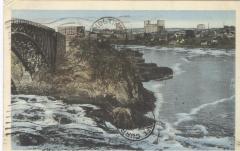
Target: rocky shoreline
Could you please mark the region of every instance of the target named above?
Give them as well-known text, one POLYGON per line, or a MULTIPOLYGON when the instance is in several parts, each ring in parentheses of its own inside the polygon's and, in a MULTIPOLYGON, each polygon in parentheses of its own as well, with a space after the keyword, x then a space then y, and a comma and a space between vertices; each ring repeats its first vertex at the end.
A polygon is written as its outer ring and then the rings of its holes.
POLYGON ((172 78, 173 74, 172 68, 164 67, 159 67, 155 64, 151 63, 145 63, 141 53, 139 52, 128 49, 117 51, 108 44, 104 43, 94 42, 90 45, 88 41, 80 41, 76 39, 72 41, 72 45, 64 60, 58 64, 56 70, 52 73, 45 70, 41 70, 31 75, 24 70, 24 68, 16 57, 12 53, 12 93, 21 94, 32 94, 50 96, 63 100, 65 103, 74 104, 85 103, 97 105, 101 108, 93 113, 87 114, 92 117, 101 118, 112 123, 117 127, 130 129, 138 127, 150 122, 150 119, 146 118, 144 114, 154 109, 155 98, 152 92, 148 91, 143 87, 142 83, 151 80, 160 80, 172 78))

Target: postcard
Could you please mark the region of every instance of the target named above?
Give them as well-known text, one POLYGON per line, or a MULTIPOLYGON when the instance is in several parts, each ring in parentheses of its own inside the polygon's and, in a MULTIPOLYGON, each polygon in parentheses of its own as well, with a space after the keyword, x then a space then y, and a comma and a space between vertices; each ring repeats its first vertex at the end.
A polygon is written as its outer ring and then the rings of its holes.
POLYGON ((5 1, 4 39, 4 150, 11 150, 106 150, 238 150, 240 145, 239 132, 239 118, 240 108, 238 88, 239 84, 239 33, 240 3, 236 1, 115 1, 42 1, 23 0, 23 1, 5 1))

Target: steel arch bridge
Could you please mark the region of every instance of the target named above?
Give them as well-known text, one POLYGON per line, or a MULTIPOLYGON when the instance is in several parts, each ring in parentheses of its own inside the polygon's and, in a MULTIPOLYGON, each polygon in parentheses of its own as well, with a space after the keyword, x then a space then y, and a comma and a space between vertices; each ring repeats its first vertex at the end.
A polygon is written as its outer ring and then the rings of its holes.
POLYGON ((64 36, 59 33, 55 32, 55 30, 41 24, 26 20, 20 19, 13 19, 10 21, 11 25, 11 50, 19 59, 22 63, 26 70, 31 74, 40 70, 40 68, 44 68, 48 70, 52 71, 55 69, 55 65, 58 55, 58 54, 66 52, 65 51, 65 36, 64 36), (64 42, 62 42, 63 38, 64 42))
MULTIPOLYGON (((15 55, 23 65, 25 69, 31 76, 35 73, 39 71, 46 71, 51 72, 55 70, 56 62, 58 62, 63 58, 61 58, 66 51, 66 47, 65 36, 57 32, 53 29, 43 25, 31 21, 20 19, 13 19, 5 23, 10 24, 11 28, 11 52, 15 54, 15 55)), ((16 93, 17 88, 14 82, 15 79, 11 79, 11 88, 13 93, 16 93)))

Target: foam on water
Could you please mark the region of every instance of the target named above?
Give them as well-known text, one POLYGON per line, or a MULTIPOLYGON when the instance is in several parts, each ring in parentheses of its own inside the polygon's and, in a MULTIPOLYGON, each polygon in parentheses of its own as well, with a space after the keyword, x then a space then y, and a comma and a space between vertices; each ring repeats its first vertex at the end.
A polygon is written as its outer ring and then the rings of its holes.
POLYGON ((143 86, 149 90, 153 92, 154 92, 154 94, 157 100, 155 103, 155 108, 154 113, 156 118, 160 118, 159 115, 160 110, 163 102, 163 97, 161 92, 160 94, 160 88, 164 85, 159 82, 153 80, 148 82, 143 82, 143 86))
POLYGON ((184 57, 185 58, 181 58, 181 60, 185 61, 186 63, 190 63, 191 61, 184 57))
MULTIPOLYGON (((194 118, 191 116, 198 114, 198 112, 204 108, 228 101, 234 99, 234 95, 230 97, 214 101, 210 103, 203 104, 195 108, 191 109, 190 113, 178 113, 176 122, 172 124, 165 121, 162 121, 166 125, 163 129, 160 125, 156 125, 153 136, 149 138, 152 142, 156 142, 157 130, 160 129, 160 134, 159 143, 155 146, 151 146, 150 149, 156 148, 160 149, 169 150, 217 150, 222 149, 220 150, 226 149, 230 150, 234 149, 234 137, 220 137, 222 138, 212 136, 208 136, 209 133, 206 127, 203 125, 198 124, 190 126, 187 131, 182 131, 177 129, 179 124, 184 121, 189 121, 194 118), (197 137, 191 136, 191 133, 195 134, 198 133, 197 137), (178 135, 180 134, 186 134, 184 135, 178 135)), ((159 113, 161 109, 162 103, 164 103, 164 99, 160 92, 161 92, 160 88, 164 86, 158 81, 144 82, 144 87, 153 92, 154 92, 155 96, 157 99, 155 111, 156 117, 159 117, 159 113)), ((158 120, 161 118, 155 118, 158 120)))
POLYGON ((204 56, 208 55, 217 57, 226 56, 234 56, 235 54, 235 50, 233 49, 223 49, 205 48, 186 48, 176 47, 170 48, 172 47, 168 47, 152 46, 154 47, 139 45, 118 45, 119 48, 129 48, 133 50, 140 51, 148 50, 153 51, 162 51, 162 52, 166 51, 170 51, 178 53, 183 53, 188 55, 188 57, 193 57, 204 56))
POLYGON ((176 139, 180 142, 185 143, 190 146, 192 146, 192 149, 190 150, 233 150, 234 142, 233 138, 229 137, 218 138, 216 137, 209 137, 197 138, 193 138, 189 137, 189 138, 179 136, 178 135, 176 139))
POLYGON ((173 72, 175 76, 179 75, 185 72, 182 68, 181 70, 181 63, 177 63, 175 64, 170 68, 172 68, 174 72, 173 72))
MULTIPOLYGON (((88 104, 73 104, 75 105, 66 104, 59 100, 45 96, 27 95, 12 95, 12 131, 13 145, 15 149, 54 149, 58 150, 69 149, 75 150, 76 149, 99 149, 103 150, 116 148, 117 145, 124 146, 130 149, 157 150, 213 150, 234 149, 234 137, 220 137, 208 136, 211 131, 202 124, 191 125, 187 131, 179 129, 180 123, 193 120, 194 116, 198 114, 202 109, 222 103, 234 99, 234 95, 228 98, 221 99, 192 108, 189 113, 180 113, 176 114, 177 120, 171 123, 167 121, 161 121, 160 116, 162 105, 165 101, 160 89, 164 88, 164 82, 151 80, 151 81, 143 83, 144 87, 153 92, 156 98, 154 113, 157 121, 155 128, 151 136, 141 141, 131 141, 124 138, 119 134, 116 127, 107 121, 96 122, 96 119, 87 116, 87 110, 96 110, 100 107, 88 104), (17 133, 35 134, 34 135, 47 137, 48 142, 38 145, 23 146, 18 143, 19 139, 17 133), (197 137, 190 136, 191 134, 196 132, 202 134, 197 137), (95 146, 95 144, 104 144, 101 146, 95 146), (88 142, 83 144, 83 140, 88 142), (67 141, 68 145, 65 144, 67 141)), ((234 56, 234 50, 223 50, 205 49, 193 48, 195 49, 177 48, 151 47, 134 45, 126 47, 139 51, 144 51, 148 52, 160 51, 164 52, 171 51, 174 56, 177 53, 182 53, 186 54, 183 58, 172 66, 175 76, 180 75, 185 72, 182 68, 181 63, 190 63, 189 58, 193 57, 210 55, 218 57, 225 56, 234 56)), ((234 88, 234 78, 231 86, 234 88)))
MULTIPOLYGON (((81 147, 77 145, 78 141, 84 140, 96 143, 105 143, 105 146, 94 147, 100 149, 113 148, 117 145, 122 145, 137 149, 152 150, 160 149, 167 150, 187 150, 192 148, 188 146, 196 147, 196 150, 203 149, 215 149, 224 148, 231 149, 232 145, 231 146, 232 141, 231 138, 216 138, 212 137, 194 138, 180 136, 175 134, 181 133, 181 131, 175 129, 175 127, 169 123, 165 122, 157 121, 156 126, 151 136, 141 141, 130 141, 120 136, 117 131, 116 127, 109 122, 105 122, 106 128, 99 127, 99 125, 91 118, 86 116, 86 111, 84 107, 89 107, 93 110, 98 108, 97 106, 86 104, 69 105, 65 104, 60 100, 52 100, 45 96, 14 95, 12 98, 12 116, 13 120, 12 127, 13 147, 16 149, 51 149, 55 148, 64 149, 91 149, 91 147, 82 145, 81 147), (23 133, 41 136, 45 135, 43 130, 47 130, 47 136, 50 142, 39 145, 22 146, 17 143, 19 141, 16 135, 18 133, 23 133), (64 141, 76 142, 76 144, 69 145, 64 145, 64 141), (59 139, 62 138, 62 144, 55 143, 54 139, 59 139), (32 115, 37 115, 41 118, 31 119, 32 115), (56 138, 52 133, 56 133, 58 137, 56 138), (65 120, 64 124, 64 118, 69 120, 65 120), (189 144, 186 146, 183 144, 189 144)), ((146 87, 151 86, 150 89, 153 90, 157 97, 155 113, 158 118, 163 99, 159 91, 162 85, 154 81, 149 84, 151 85, 144 84, 146 87)), ((207 130, 201 125, 195 125, 194 128, 202 131, 207 135, 207 130)), ((213 105, 228 100, 224 99, 205 105, 201 105, 200 110, 204 106, 213 105)), ((191 113, 196 114, 199 109, 193 109, 191 113)))
POLYGON ((192 127, 194 128, 192 129, 197 129, 201 131, 201 133, 202 131, 204 135, 207 135, 208 133, 208 131, 205 126, 201 125, 196 125, 192 127))
POLYGON ((209 106, 215 105, 219 103, 221 103, 227 101, 233 100, 235 96, 232 96, 228 98, 225 98, 218 100, 215 101, 210 103, 203 104, 195 108, 191 109, 192 110, 188 113, 179 113, 176 115, 178 119, 174 124, 176 126, 185 121, 193 120, 192 119, 193 117, 192 116, 197 114, 198 112, 204 108, 205 108, 209 106))
MULTIPOLYGON (((100 128, 95 121, 89 117, 86 117, 86 112, 84 107, 92 107, 93 110, 99 108, 93 105, 85 104, 69 105, 65 104, 60 100, 50 100, 47 96, 43 96, 13 95, 12 98, 12 117, 13 121, 12 126, 12 133, 13 147, 16 149, 54 149, 58 148, 65 149, 79 149, 78 142, 82 140, 90 141, 94 141, 96 143, 105 143, 107 147, 111 146, 122 145, 126 146, 127 145, 132 148, 148 149, 173 148, 177 149, 183 148, 180 143, 176 142, 175 143, 167 141, 167 143, 163 143, 162 140, 166 140, 168 136, 170 131, 168 127, 165 131, 164 126, 160 124, 156 125, 153 135, 146 139, 138 142, 128 140, 122 137, 118 134, 115 126, 108 122, 104 122, 108 131, 104 130, 101 126, 100 128), (19 133, 24 134, 30 134, 48 139, 49 139, 47 143, 36 145, 23 146, 17 142, 21 141, 17 138, 19 133), (159 138, 159 142, 155 142, 160 129, 163 138, 159 138), (63 145, 68 141, 72 142, 73 141, 77 143, 70 146, 63 145), (41 118, 32 119, 28 117, 31 115, 37 115, 41 118), (57 144, 54 140, 62 139, 61 144, 57 144), (60 121, 65 119, 69 119, 71 121, 64 123, 60 121), (15 110, 15 107, 18 107, 18 110, 15 110), (48 131, 43 132, 44 129, 48 131), (110 129, 113 132, 109 132, 110 129), (42 104, 41 106, 38 104, 42 104), (55 136, 57 133, 57 137, 55 136), (56 117, 54 116, 59 115, 56 117)), ((89 149, 87 145, 80 149, 89 149)), ((101 149, 107 149, 102 146, 101 149)))

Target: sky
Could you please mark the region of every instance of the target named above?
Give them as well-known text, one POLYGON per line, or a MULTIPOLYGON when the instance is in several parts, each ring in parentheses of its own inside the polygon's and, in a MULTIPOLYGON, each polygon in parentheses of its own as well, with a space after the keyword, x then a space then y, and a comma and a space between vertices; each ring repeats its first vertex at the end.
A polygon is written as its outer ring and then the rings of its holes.
POLYGON ((12 17, 17 18, 25 19, 42 23, 50 26, 57 23, 62 23, 66 22, 85 25, 86 26, 90 26, 93 22, 99 18, 107 16, 115 17, 119 19, 124 23, 126 27, 131 28, 143 28, 143 20, 150 20, 154 23, 158 19, 165 20, 165 28, 196 28, 197 24, 205 24, 208 28, 208 24, 210 28, 223 27, 223 25, 235 25, 235 11, 215 11, 217 10, 211 11, 204 10, 202 11, 170 11, 172 10, 166 11, 158 11, 160 10, 152 11, 141 10, 135 11, 125 10, 121 11, 107 10, 98 10, 100 11, 92 10, 33 10, 14 10, 12 13, 12 17))

